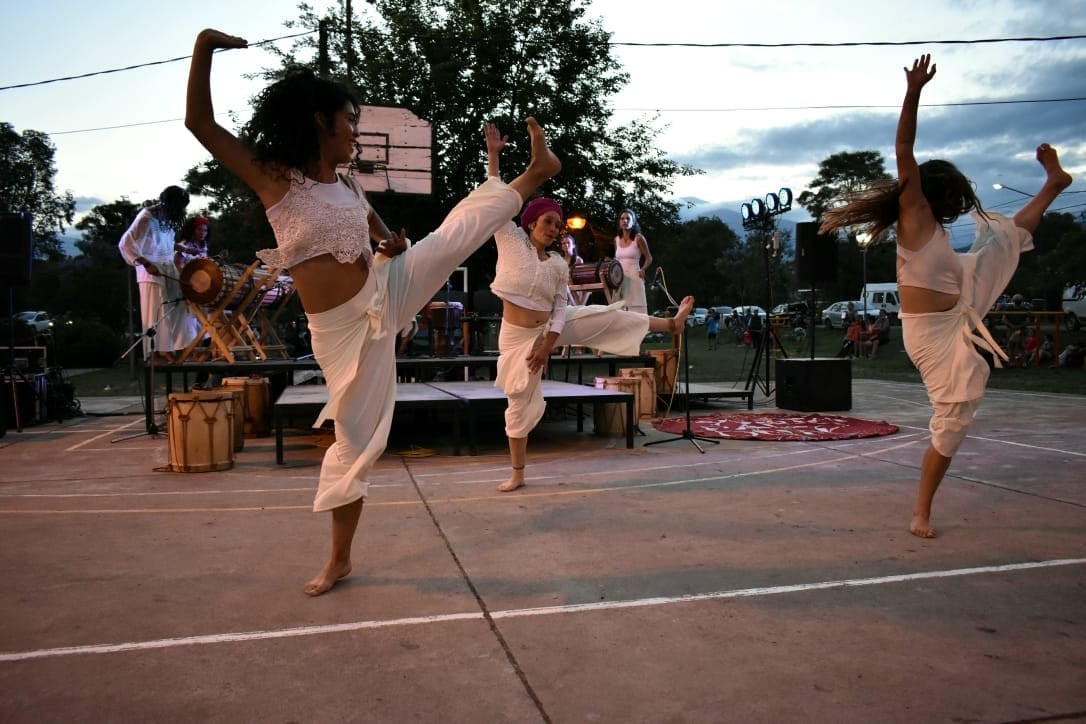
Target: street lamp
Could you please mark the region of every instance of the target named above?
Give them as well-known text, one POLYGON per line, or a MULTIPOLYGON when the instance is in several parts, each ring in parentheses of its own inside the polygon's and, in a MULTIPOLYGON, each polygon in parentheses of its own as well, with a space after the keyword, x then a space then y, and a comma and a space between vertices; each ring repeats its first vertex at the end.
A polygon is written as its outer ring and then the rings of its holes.
POLYGON ((993 183, 992 187, 996 190, 1000 190, 1005 189, 1010 190, 1023 195, 1027 197, 1033 198, 1035 194, 1031 194, 999 183, 993 183))
POLYGON ((874 237, 868 232, 862 232, 856 235, 856 240, 862 252, 862 270, 863 292, 863 318, 864 328, 868 324, 867 305, 867 293, 866 256, 869 248, 874 241, 874 237))

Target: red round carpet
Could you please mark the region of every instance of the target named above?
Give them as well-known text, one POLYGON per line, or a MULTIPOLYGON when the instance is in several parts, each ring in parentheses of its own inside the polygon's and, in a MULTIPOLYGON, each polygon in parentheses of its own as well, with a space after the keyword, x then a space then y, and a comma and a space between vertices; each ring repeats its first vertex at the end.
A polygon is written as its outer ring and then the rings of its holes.
MULTIPOLYGON (((871 421, 848 417, 815 413, 785 413, 717 413, 691 417, 691 432, 696 435, 711 438, 776 441, 803 441, 849 439, 889 435, 898 431, 898 426, 882 421, 871 421)), ((686 417, 682 416, 653 421, 654 427, 663 432, 681 434, 686 428, 686 417)))

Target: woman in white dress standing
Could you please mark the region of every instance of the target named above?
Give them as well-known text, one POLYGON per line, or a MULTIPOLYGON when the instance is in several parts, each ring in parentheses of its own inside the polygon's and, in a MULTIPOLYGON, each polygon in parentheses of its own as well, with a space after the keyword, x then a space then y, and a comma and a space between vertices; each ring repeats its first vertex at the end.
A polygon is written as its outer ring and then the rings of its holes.
POLYGON ((652 263, 652 257, 647 242, 640 229, 635 213, 629 209, 624 209, 619 218, 619 232, 615 239, 615 257, 621 264, 624 274, 621 292, 621 298, 626 302, 625 307, 627 311, 648 314, 647 301, 644 279, 646 271, 652 263))

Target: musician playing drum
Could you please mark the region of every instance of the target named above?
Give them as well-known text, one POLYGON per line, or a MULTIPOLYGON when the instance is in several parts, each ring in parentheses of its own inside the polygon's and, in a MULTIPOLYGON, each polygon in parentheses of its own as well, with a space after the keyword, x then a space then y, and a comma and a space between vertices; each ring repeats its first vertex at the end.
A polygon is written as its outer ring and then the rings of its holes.
POLYGON ((141 317, 144 335, 143 348, 145 359, 149 358, 153 348, 160 362, 169 363, 173 361, 173 352, 185 349, 196 337, 200 329, 200 323, 183 302, 178 273, 174 264, 175 236, 184 219, 185 210, 189 201, 189 193, 177 186, 169 186, 161 192, 158 203, 142 209, 119 241, 118 248, 122 256, 128 264, 135 267, 140 296, 141 317))
MULTIPOLYGON (((571 306, 567 304, 569 266, 557 251, 549 251, 563 227, 563 211, 556 201, 538 196, 527 203, 521 214, 519 227, 509 221, 495 233, 498 252, 497 269, 490 290, 504 301, 495 386, 501 388, 509 400, 505 416, 512 471, 511 477, 497 489, 506 493, 524 486, 528 434, 543 416, 542 377, 555 345, 582 345, 621 355, 636 355, 648 331, 677 333, 682 330, 695 300, 686 296, 674 318, 658 318, 622 310, 623 301, 610 305, 571 306)), ((498 178, 500 153, 507 141, 493 124, 488 124, 484 130, 487 143, 489 177, 498 178)))

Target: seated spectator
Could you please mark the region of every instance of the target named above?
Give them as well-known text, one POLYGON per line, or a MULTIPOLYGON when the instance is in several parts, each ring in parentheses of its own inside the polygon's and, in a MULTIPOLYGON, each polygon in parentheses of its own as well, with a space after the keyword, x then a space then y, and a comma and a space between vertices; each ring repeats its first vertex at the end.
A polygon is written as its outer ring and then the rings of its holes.
POLYGON ((877 317, 868 325, 867 334, 867 338, 864 343, 864 351, 868 358, 875 359, 880 345, 889 343, 890 321, 888 314, 885 309, 882 309, 877 317))
POLYGON ((1021 313, 1029 310, 1029 306, 1025 303, 1022 294, 1014 294, 1010 303, 1004 307, 1004 312, 1012 312, 1003 315, 1002 321, 1008 330, 1006 350, 1011 366, 1022 366, 1026 364, 1025 345, 1025 331, 1028 320, 1026 315, 1021 313))
POLYGON ((847 326, 844 341, 842 346, 838 353, 837 357, 856 357, 860 355, 860 346, 862 334, 862 325, 857 317, 847 326))

